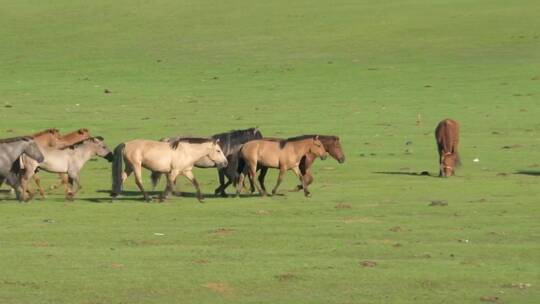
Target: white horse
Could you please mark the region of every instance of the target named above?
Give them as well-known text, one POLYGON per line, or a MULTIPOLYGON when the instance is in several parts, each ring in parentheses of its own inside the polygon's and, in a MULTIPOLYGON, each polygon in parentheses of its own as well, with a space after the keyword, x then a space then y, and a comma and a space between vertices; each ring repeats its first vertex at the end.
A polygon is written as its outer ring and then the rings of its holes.
POLYGON ((143 194, 146 201, 151 199, 143 188, 142 179, 142 167, 150 170, 154 172, 166 173, 167 179, 167 185, 162 195, 162 199, 165 199, 172 190, 176 179, 178 175, 183 175, 195 186, 197 193, 197 197, 202 203, 203 199, 199 185, 192 171, 193 167, 198 160, 207 157, 220 168, 227 166, 228 162, 219 145, 219 140, 208 138, 180 138, 172 142, 164 142, 149 140, 138 139, 118 145, 114 151, 114 159, 112 168, 113 182, 111 196, 116 197, 121 193, 123 184, 128 177, 133 172, 135 176, 135 181, 140 190, 143 194), (126 169, 122 169, 122 161, 126 162, 126 169))
MULTIPOLYGON (((39 168, 45 171, 53 173, 66 173, 61 175, 64 180, 66 199, 73 200, 76 193, 80 188, 80 180, 79 173, 87 161, 94 156, 100 156, 112 161, 112 153, 105 144, 100 136, 90 138, 61 149, 49 148, 45 148, 46 156, 39 164, 39 168), (74 186, 76 182, 77 187, 74 186)), ((28 182, 36 172, 33 170, 26 170, 21 180, 23 193, 26 193, 28 182)), ((27 162, 27 156, 23 155, 23 163, 27 162)))

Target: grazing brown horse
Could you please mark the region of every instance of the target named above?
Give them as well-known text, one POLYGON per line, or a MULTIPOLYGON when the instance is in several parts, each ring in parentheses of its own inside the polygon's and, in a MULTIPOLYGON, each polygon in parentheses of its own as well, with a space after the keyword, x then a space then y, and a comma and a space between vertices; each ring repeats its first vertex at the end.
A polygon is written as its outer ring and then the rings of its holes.
POLYGON ((445 119, 439 123, 435 131, 435 134, 439 155, 440 172, 439 177, 448 177, 455 174, 455 168, 461 164, 458 152, 459 134, 459 125, 457 121, 450 119, 445 119))
MULTIPOLYGON (((336 160, 340 163, 345 163, 345 156, 342 148, 340 143, 340 139, 338 136, 328 135, 319 135, 319 139, 330 156, 336 160)), ((301 159, 299 167, 301 173, 304 178, 305 182, 308 186, 312 183, 314 179, 312 173, 312 166, 317 157, 318 156, 310 152, 301 159)), ((259 180, 262 185, 264 185, 264 179, 268 168, 262 166, 259 176, 259 180)), ((303 187, 300 183, 293 191, 299 191, 303 189, 303 187)))
MULTIPOLYGON (((272 194, 276 193, 286 171, 291 170, 299 177, 303 187, 305 196, 310 196, 307 185, 299 167, 301 160, 306 154, 311 153, 323 159, 328 155, 318 136, 308 135, 295 137, 286 139, 260 139, 250 141, 244 144, 240 151, 239 155, 246 164, 245 170, 249 177, 251 182, 255 184, 260 194, 264 196, 267 195, 266 191, 260 183, 255 182, 256 171, 258 165, 269 168, 279 168, 279 173, 276 185, 272 190, 272 194)), ((243 183, 243 175, 241 175, 237 185, 237 195, 239 194, 243 183)))
MULTIPOLYGON (((91 138, 90 134, 88 129, 80 129, 64 135, 61 135, 57 129, 50 129, 31 135, 42 150, 47 150, 45 153, 46 155, 48 150, 61 149, 85 140, 91 138)), ((41 181, 40 176, 36 173, 32 177, 39 190, 41 198, 46 198, 45 191, 40 182, 41 181)), ((30 159, 28 164, 24 163, 24 167, 28 165, 29 170, 35 171, 39 164, 30 159)), ((59 173, 60 181, 60 185, 64 184, 66 187, 65 181, 68 179, 67 174, 63 173, 59 173)), ((58 185, 53 187, 55 188, 59 186, 58 185)))

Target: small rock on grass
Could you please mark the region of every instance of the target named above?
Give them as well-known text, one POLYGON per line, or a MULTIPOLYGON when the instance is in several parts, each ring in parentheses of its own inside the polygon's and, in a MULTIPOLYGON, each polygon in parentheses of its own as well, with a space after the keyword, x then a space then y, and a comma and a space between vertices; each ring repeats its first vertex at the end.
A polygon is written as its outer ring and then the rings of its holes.
POLYGON ((431 201, 431 202, 429 206, 448 206, 448 202, 447 201, 439 200, 435 200, 431 201))

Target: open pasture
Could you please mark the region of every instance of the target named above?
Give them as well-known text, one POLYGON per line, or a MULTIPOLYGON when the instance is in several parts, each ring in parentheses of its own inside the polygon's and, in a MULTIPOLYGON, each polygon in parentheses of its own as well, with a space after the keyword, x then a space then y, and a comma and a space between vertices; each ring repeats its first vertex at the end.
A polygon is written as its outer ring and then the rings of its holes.
MULTIPOLYGON (((330 158, 315 163, 311 198, 285 191, 298 183, 289 171, 276 197, 213 198, 218 179, 215 169, 194 169, 207 202, 198 204, 191 184, 178 180, 187 197, 171 197, 166 203, 143 203, 132 177, 126 181, 125 194, 112 204, 109 198, 111 183, 110 164, 101 158, 89 162, 81 173, 82 188, 75 201, 66 203, 61 190, 48 190, 48 199, 21 204, 12 199, 0 200, 0 303, 511 303, 538 303, 540 299, 540 106, 540 6, 538 1, 424 1, 191 1, 67 1, 0 1, 0 137, 23 135, 54 127, 64 132, 88 127, 94 135, 103 136, 111 149, 122 141, 186 134, 205 136, 229 130, 258 126, 265 136, 285 137, 313 133, 339 135, 347 158, 343 165, 330 158), (456 176, 446 179, 432 177, 438 173, 434 128, 445 117, 461 122, 460 152, 463 163, 456 176)), ((41 173, 43 185, 57 184, 58 175, 41 173)), ((270 170, 266 187, 275 185, 276 171, 270 170)), ((145 171, 144 184, 150 188, 149 174, 145 171)))

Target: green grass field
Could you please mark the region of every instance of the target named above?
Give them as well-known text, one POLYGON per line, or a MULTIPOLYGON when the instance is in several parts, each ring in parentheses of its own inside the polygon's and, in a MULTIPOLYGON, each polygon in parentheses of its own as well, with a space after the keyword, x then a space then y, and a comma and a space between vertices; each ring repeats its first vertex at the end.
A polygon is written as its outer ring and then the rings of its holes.
MULTIPOLYGON (((331 159, 316 162, 312 199, 289 191, 298 180, 289 172, 277 197, 213 198, 218 176, 214 170, 194 170, 207 199, 202 205, 192 197, 173 197, 164 203, 143 204, 130 177, 122 201, 109 202, 110 165, 103 159, 88 163, 82 174, 83 189, 75 202, 65 202, 61 190, 49 190, 48 199, 21 204, 10 197, 0 201, 0 303, 485 303, 540 303, 540 136, 540 2, 531 0, 508 1, 418 0, 390 1, 172 1, 0 1, 0 137, 12 137, 55 127, 67 132, 84 126, 105 139, 111 149, 121 142, 137 138, 155 139, 176 134, 209 135, 233 129, 259 126, 264 135, 284 137, 312 133, 340 135, 347 159, 343 165, 331 159), (461 122, 461 154, 464 165, 452 179, 415 175, 423 171, 438 174, 437 157, 433 131, 437 123, 448 116, 461 122), (429 206, 435 200, 447 201, 448 206, 429 206)), ((42 173, 45 185, 56 183, 56 175, 42 173)), ((182 179, 181 189, 192 194, 193 188, 182 179)), ((273 186, 277 174, 270 172, 267 184, 273 186)))

